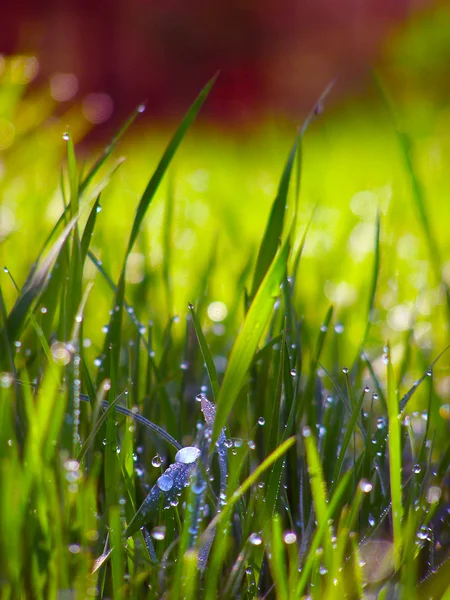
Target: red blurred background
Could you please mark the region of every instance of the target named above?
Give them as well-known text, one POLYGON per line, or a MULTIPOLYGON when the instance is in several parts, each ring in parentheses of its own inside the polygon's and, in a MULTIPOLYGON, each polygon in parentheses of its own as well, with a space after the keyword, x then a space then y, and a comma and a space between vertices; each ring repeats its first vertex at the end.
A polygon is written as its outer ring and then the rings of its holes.
POLYGON ((138 102, 147 101, 150 114, 165 117, 184 110, 205 82, 219 69, 221 74, 208 106, 209 115, 215 118, 245 122, 266 114, 283 112, 298 114, 307 109, 332 78, 339 75, 339 89, 341 94, 358 87, 368 66, 381 54, 385 37, 415 11, 432 3, 426 0, 262 0, 230 0, 221 3, 204 0, 168 0, 158 2, 147 0, 38 0, 16 0, 3 6, 0 24, 0 51, 6 53, 26 52, 36 54, 40 62, 39 80, 49 79, 59 100, 69 100, 90 93, 109 95, 116 117, 128 113, 138 102))

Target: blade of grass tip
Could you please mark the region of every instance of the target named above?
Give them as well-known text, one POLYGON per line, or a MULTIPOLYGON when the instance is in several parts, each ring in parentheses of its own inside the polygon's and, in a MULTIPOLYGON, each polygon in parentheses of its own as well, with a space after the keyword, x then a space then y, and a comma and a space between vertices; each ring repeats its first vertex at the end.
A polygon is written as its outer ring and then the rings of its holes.
POLYGON ((114 309, 110 321, 108 331, 105 337, 103 351, 105 358, 102 375, 108 375, 110 367, 110 354, 109 350, 111 345, 116 348, 114 354, 116 362, 114 366, 117 373, 121 338, 121 328, 125 286, 125 275, 128 258, 135 243, 147 210, 181 142, 198 114, 210 91, 217 76, 216 76, 207 83, 190 108, 170 141, 144 191, 135 214, 131 232, 124 258, 121 272, 117 286, 117 292, 114 303, 114 309))
POLYGON ((70 133, 67 132, 63 134, 63 138, 67 143, 67 162, 69 182, 70 192, 70 202, 71 218, 75 217, 78 213, 79 207, 78 182, 78 172, 73 141, 70 133))
POLYGON ((193 304, 189 304, 188 307, 202 354, 206 367, 210 381, 214 403, 217 401, 219 394, 219 386, 217 374, 214 362, 210 351, 196 314, 193 304))
POLYGON ((347 487, 352 479, 352 471, 347 471, 341 479, 338 486, 331 499, 327 507, 326 519, 319 523, 312 540, 305 563, 301 569, 300 579, 296 589, 296 598, 301 598, 306 586, 316 557, 316 552, 322 542, 322 540, 330 526, 328 521, 333 518, 347 491, 347 487))
POLYGON ((276 198, 273 203, 271 211, 264 235, 259 249, 252 286, 251 298, 254 298, 276 254, 283 231, 287 202, 290 181, 296 152, 298 145, 298 136, 296 136, 294 143, 288 157, 280 182, 276 198))
POLYGON ((302 168, 303 149, 303 138, 311 122, 314 118, 322 113, 324 100, 334 86, 335 80, 332 80, 327 86, 320 96, 307 116, 300 129, 299 130, 297 155, 295 185, 295 204, 293 221, 296 223, 297 219, 300 194, 300 188, 302 168))
MULTIPOLYGON (((25 320, 33 303, 40 297, 47 285, 50 272, 54 263, 66 244, 69 235, 77 221, 77 216, 69 222, 69 223, 60 235, 41 264, 33 273, 31 277, 26 282, 8 317, 6 325, 8 339, 13 340, 17 340, 21 330, 24 326, 25 320)), ((3 348, 0 354, 3 354, 3 348)))
POLYGON ((125 122, 118 132, 104 149, 103 153, 96 161, 80 184, 79 189, 80 196, 85 191, 91 181, 112 153, 122 137, 134 122, 139 115, 145 111, 145 105, 139 105, 129 118, 125 122))
POLYGON ((143 194, 136 213, 127 249, 127 256, 128 256, 135 242, 147 209, 175 153, 188 130, 197 116, 215 82, 217 75, 215 75, 205 86, 187 112, 181 124, 170 141, 160 161, 143 194))
POLYGON ((401 426, 399 418, 400 412, 396 394, 395 385, 394 373, 390 358, 390 349, 388 344, 386 353, 387 367, 387 395, 389 426, 389 460, 393 531, 394 555, 394 561, 396 570, 400 569, 402 554, 403 543, 402 534, 403 507, 402 500, 402 467, 401 444, 401 426))
POLYGON ((280 291, 280 286, 285 273, 290 250, 289 235, 283 245, 276 255, 256 294, 254 299, 247 313, 241 330, 234 344, 219 394, 212 438, 213 446, 218 438, 235 403, 255 354, 260 339, 271 315, 276 298, 280 291))
POLYGON ((369 296, 366 324, 359 349, 352 366, 351 372, 353 375, 359 359, 367 341, 373 317, 375 300, 380 268, 380 213, 378 209, 375 227, 374 260, 372 272, 372 278, 369 296))
POLYGON ((243 496, 256 482, 266 470, 290 449, 294 445, 296 438, 293 436, 285 441, 277 448, 264 460, 232 495, 228 498, 226 503, 222 508, 221 512, 217 513, 203 533, 200 539, 200 546, 207 542, 210 534, 222 521, 228 517, 234 506, 243 496))

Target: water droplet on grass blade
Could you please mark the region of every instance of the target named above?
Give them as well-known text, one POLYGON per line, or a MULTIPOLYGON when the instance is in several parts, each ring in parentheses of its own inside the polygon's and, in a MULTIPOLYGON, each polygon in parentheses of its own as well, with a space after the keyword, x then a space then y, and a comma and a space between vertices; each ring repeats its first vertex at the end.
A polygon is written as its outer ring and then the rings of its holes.
POLYGON ((156 454, 152 459, 151 463, 153 467, 158 468, 162 466, 163 461, 160 455, 158 454, 156 454))
POLYGON ((70 140, 70 134, 68 132, 64 132, 62 136, 63 140, 68 141, 70 140))
POLYGON ((263 426, 265 425, 265 421, 264 417, 260 416, 262 417, 259 417, 258 421, 258 425, 263 426))
POLYGON ((165 539, 166 531, 166 527, 164 526, 157 526, 152 530, 150 534, 153 539, 157 541, 161 541, 165 539))
POLYGON ((294 543, 297 541, 297 537, 295 533, 296 532, 289 531, 287 532, 285 532, 284 535, 283 539, 285 544, 289 545, 294 543))
POLYGON ((252 533, 249 537, 248 541, 249 541, 250 544, 254 546, 258 546, 262 544, 262 540, 261 536, 255 533, 252 533))
POLYGON ((200 456, 201 453, 199 448, 192 446, 188 446, 179 450, 175 456, 175 461, 180 463, 189 464, 194 463, 196 459, 200 456))
POLYGON ((371 482, 365 479, 362 479, 359 483, 359 487, 362 492, 365 493, 369 493, 372 491, 373 487, 373 486, 371 482))
POLYGON ((158 478, 157 483, 158 488, 163 491, 168 491, 173 487, 174 483, 172 476, 164 474, 162 476, 158 478))

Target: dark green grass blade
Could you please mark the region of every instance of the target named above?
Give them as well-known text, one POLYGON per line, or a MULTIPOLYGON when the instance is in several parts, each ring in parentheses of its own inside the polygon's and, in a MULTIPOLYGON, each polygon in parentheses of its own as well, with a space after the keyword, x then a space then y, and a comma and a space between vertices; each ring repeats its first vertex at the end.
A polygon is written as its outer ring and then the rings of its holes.
POLYGON ((104 343, 103 352, 105 359, 100 377, 101 378, 108 374, 112 365, 117 373, 119 364, 119 354, 121 342, 121 329, 125 287, 125 275, 127 262, 140 230, 144 217, 163 178, 182 140, 198 114, 210 91, 217 77, 213 77, 198 96, 188 111, 179 127, 170 141, 145 189, 138 205, 123 262, 122 269, 117 286, 117 290, 114 302, 114 308, 110 321, 104 343), (114 363, 111 362, 111 352, 114 363))
POLYGON ((283 231, 287 202, 289 186, 298 145, 298 136, 297 136, 288 157, 281 179, 276 197, 273 204, 266 229, 259 250, 255 270, 251 294, 251 298, 254 297, 277 251, 283 231))
POLYGON ((213 396, 213 399, 216 403, 219 395, 219 386, 217 374, 213 359, 205 338, 199 322, 193 305, 189 304, 189 309, 196 334, 211 384, 211 388, 213 396))
POLYGON ((85 262, 87 256, 93 233, 100 204, 100 194, 96 200, 92 208, 90 213, 82 236, 81 243, 81 258, 80 256, 81 265, 84 266, 85 262))
POLYGON ((268 323, 276 297, 279 295, 280 285, 285 274, 290 247, 289 236, 274 259, 248 311, 243 325, 234 345, 218 398, 216 416, 214 426, 212 443, 216 442, 223 428, 246 378, 247 373, 252 361, 262 334, 268 323))
POLYGON ((207 84, 200 93, 186 114, 181 124, 169 143, 162 157, 141 198, 135 217, 127 249, 127 257, 130 252, 135 242, 141 226, 144 217, 150 203, 171 161, 188 130, 197 116, 209 93, 217 77, 217 74, 207 84))
MULTIPOLYGON (((69 223, 58 238, 39 267, 33 271, 31 277, 28 278, 8 317, 6 327, 8 340, 16 340, 24 326, 28 313, 34 303, 41 295, 45 289, 48 282, 48 277, 54 263, 64 247, 70 233, 77 221, 77 216, 69 222, 69 223)), ((4 351, 2 347, 2 356, 4 351)))

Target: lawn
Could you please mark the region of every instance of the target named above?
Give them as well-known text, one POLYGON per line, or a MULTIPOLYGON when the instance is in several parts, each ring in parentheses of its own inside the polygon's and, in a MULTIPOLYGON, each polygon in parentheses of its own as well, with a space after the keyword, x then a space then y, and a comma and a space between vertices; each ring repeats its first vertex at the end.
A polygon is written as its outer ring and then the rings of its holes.
POLYGON ((449 552, 449 394, 450 254, 446 114, 430 107, 420 120, 408 119, 377 83, 369 105, 354 101, 311 116, 307 128, 298 123, 266 123, 246 133, 219 131, 202 121, 201 107, 215 91, 212 80, 172 129, 144 125, 140 107, 110 145, 94 149, 81 143, 86 127, 74 108, 56 118, 44 92, 25 93, 23 84, 3 78, 0 90, 0 232, 2 259, 0 320, 0 598, 208 598, 450 598, 446 569, 449 552))

